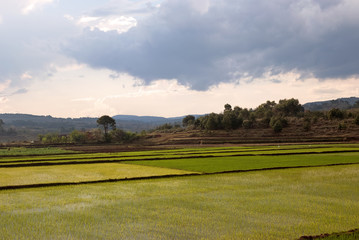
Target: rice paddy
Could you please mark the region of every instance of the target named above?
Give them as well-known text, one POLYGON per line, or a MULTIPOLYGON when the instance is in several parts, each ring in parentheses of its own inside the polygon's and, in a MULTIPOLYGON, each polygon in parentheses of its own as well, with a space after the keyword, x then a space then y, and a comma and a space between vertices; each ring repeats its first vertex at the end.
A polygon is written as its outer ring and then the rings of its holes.
POLYGON ((73 154, 67 153, 2 156, 0 162, 0 227, 0 235, 4 239, 181 239, 297 239, 301 236, 345 231, 359 227, 359 145, 351 145, 279 146, 182 149, 116 153, 73 154), (51 186, 51 183, 82 183, 94 183, 82 185, 51 186), (12 190, 6 187, 15 185, 25 188, 12 190), (110 182, 110 180, 122 180, 118 182, 110 182), (161 177, 154 180, 150 177, 161 177), (27 166, 17 166, 21 163, 27 166))

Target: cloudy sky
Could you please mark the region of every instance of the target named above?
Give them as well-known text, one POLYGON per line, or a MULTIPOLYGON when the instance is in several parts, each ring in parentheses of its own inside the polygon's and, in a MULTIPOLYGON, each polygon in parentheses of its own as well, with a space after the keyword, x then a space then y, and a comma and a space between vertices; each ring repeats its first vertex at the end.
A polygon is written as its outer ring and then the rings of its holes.
POLYGON ((80 117, 123 114, 163 116, 167 117, 223 111, 224 104, 229 103, 233 106, 253 108, 266 101, 295 97, 302 103, 359 95, 359 0, 156 0, 0 0, 0 113, 25 113, 58 117, 80 117))

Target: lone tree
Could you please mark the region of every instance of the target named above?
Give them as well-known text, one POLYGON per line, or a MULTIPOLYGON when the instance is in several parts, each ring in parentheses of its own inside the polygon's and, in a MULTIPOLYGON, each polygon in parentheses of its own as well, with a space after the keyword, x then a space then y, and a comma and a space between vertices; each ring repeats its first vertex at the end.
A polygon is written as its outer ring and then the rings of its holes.
POLYGON ((107 142, 109 141, 108 130, 110 126, 113 130, 116 129, 116 121, 112 118, 107 115, 103 115, 97 120, 97 124, 100 125, 102 125, 104 129, 104 133, 105 141, 107 142))

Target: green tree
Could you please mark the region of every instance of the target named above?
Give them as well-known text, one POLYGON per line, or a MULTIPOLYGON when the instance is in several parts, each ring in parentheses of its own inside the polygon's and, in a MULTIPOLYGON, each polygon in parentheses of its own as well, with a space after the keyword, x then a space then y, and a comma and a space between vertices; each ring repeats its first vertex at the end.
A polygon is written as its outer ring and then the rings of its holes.
POLYGON ((278 104, 274 107, 275 112, 279 115, 284 116, 297 116, 299 113, 304 111, 304 109, 301 105, 297 99, 291 98, 293 99, 286 99, 280 100, 278 104))
POLYGON ((215 113, 210 113, 212 114, 205 115, 201 120, 201 125, 202 125, 204 129, 209 130, 216 130, 221 128, 221 117, 220 115, 215 113))
POLYGON ((232 106, 231 105, 227 103, 227 104, 224 105, 224 109, 225 113, 227 111, 232 111, 232 106))
POLYGON ((75 130, 70 133, 70 141, 74 143, 85 143, 86 141, 86 134, 83 132, 76 130, 75 130))
POLYGON ((253 128, 254 124, 253 121, 247 119, 243 121, 242 125, 244 129, 248 129, 253 128))
POLYGON ((185 127, 189 126, 194 125, 195 121, 195 117, 192 115, 187 115, 187 116, 183 118, 182 123, 183 126, 185 127))
POLYGON ((328 113, 328 116, 330 120, 337 119, 343 119, 344 117, 344 112, 337 108, 335 108, 331 109, 328 113))
POLYGON ((241 110, 239 114, 239 115, 243 120, 244 118, 244 120, 249 118, 250 114, 249 110, 246 108, 245 108, 241 110))
POLYGON ((100 126, 101 124, 104 130, 104 133, 105 141, 108 142, 110 141, 110 136, 109 138, 108 132, 109 128, 116 129, 116 122, 113 118, 108 116, 109 115, 103 115, 97 120, 97 124, 100 126))
POLYGON ((267 101, 267 102, 262 104, 255 109, 255 114, 257 118, 263 118, 270 119, 273 115, 273 110, 276 105, 277 104, 273 101, 267 101))
POLYGON ((281 122, 281 120, 280 122, 279 120, 275 122, 272 128, 273 128, 274 132, 277 133, 281 132, 283 128, 283 126, 281 122))
POLYGON ((117 142, 118 143, 126 143, 131 142, 137 139, 138 137, 138 135, 134 133, 130 132, 126 132, 126 131, 119 129, 115 129, 117 130, 113 130, 111 133, 113 141, 117 142))
POLYGON ((223 119, 222 122, 224 129, 229 130, 235 129, 239 127, 238 120, 234 112, 227 110, 229 111, 225 111, 223 115, 223 119))

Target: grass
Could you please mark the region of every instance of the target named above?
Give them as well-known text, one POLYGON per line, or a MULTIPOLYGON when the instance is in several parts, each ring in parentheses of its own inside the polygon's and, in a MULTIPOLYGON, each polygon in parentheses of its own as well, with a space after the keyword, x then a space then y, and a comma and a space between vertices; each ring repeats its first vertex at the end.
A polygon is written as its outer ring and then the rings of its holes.
POLYGON ((11 186, 62 183, 84 182, 114 179, 136 178, 141 177, 171 175, 186 175, 190 173, 215 173, 233 171, 242 171, 266 169, 329 165, 336 164, 348 164, 359 163, 359 153, 353 145, 314 146, 312 149, 302 145, 293 146, 286 146, 282 149, 278 150, 276 146, 269 146, 254 148, 247 147, 213 148, 197 149, 203 154, 195 153, 195 149, 185 149, 116 153, 98 153, 55 155, 4 157, 0 160, 0 188, 11 186), (334 153, 306 154, 302 153, 317 151, 327 152, 329 148, 334 153), (285 151, 297 151, 298 154, 288 155, 280 155, 285 151), (344 148, 352 152, 342 152, 344 148), (244 155, 235 155, 244 151, 244 155), (209 151, 213 155, 206 155, 209 151), (43 164, 39 166, 34 164, 43 164))
POLYGON ((257 239, 297 239, 301 236, 336 232, 357 228, 359 220, 359 165, 339 166, 278 170, 173 178, 86 185, 0 191, 0 236, 5 239, 257 239))
POLYGON ((146 151, 132 152, 110 153, 96 153, 56 155, 25 156, 5 157, 0 158, 0 166, 8 166, 40 164, 75 162, 79 163, 84 162, 96 162, 101 161, 105 162, 114 161, 137 160, 170 159, 182 158, 213 157, 246 156, 251 155, 255 156, 262 155, 280 155, 293 154, 316 153, 324 153, 329 152, 333 153, 346 152, 359 152, 359 145, 318 145, 314 146, 300 145, 292 145, 278 148, 277 146, 268 146, 252 148, 248 147, 213 148, 189 149, 164 150, 160 151, 146 151))
POLYGON ((0 156, 12 156, 31 155, 41 155, 56 154, 69 153, 73 153, 73 151, 65 150, 60 148, 52 147, 37 148, 17 147, 7 147, 5 148, 0 148, 0 156))
POLYGON ((202 158, 179 159, 165 160, 135 161, 129 161, 124 163, 148 166, 168 168, 207 173, 211 173, 227 171, 231 171, 244 170, 244 171, 257 169, 278 168, 288 167, 311 166, 317 166, 335 164, 359 163, 359 152, 354 153, 342 153, 320 154, 281 155, 275 156, 242 156, 224 157, 202 158))
POLYGON ((180 170, 151 167, 113 163, 104 163, 100 164, 90 164, 72 165, 50 166, 29 167, 7 168, 0 168, 0 187, 26 185, 57 183, 65 183, 95 181, 113 179, 119 179, 132 178, 167 175, 185 175, 191 173, 191 172, 180 170))

